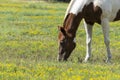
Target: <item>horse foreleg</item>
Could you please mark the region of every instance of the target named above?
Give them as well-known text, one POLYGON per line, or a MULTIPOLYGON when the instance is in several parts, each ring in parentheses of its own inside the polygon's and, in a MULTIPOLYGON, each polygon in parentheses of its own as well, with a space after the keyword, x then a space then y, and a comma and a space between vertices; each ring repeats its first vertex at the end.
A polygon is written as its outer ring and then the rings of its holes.
POLYGON ((87 62, 91 55, 91 47, 92 35, 92 31, 93 25, 87 24, 84 20, 84 24, 86 33, 86 56, 84 62, 87 62))
POLYGON ((102 19, 102 22, 101 23, 104 36, 104 42, 106 46, 107 54, 107 58, 106 62, 110 62, 111 57, 112 57, 110 49, 110 45, 109 47, 110 43, 109 36, 109 22, 107 18, 102 19))

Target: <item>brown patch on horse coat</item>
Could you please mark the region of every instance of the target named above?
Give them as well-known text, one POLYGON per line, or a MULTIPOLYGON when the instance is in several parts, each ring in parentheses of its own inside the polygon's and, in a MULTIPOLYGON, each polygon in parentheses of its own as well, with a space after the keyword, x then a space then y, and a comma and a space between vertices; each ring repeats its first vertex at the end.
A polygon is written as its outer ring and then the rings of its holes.
POLYGON ((102 9, 98 6, 94 6, 93 2, 92 4, 91 2, 90 4, 86 6, 86 4, 84 8, 83 7, 83 11, 82 14, 83 12, 83 17, 87 23, 93 25, 95 22, 99 24, 101 23, 101 19, 102 9))
POLYGON ((91 25, 93 25, 95 22, 99 24, 101 23, 101 19, 102 9, 98 6, 94 6, 94 4, 92 3, 88 4, 90 5, 85 5, 82 11, 83 12, 80 12, 76 15, 72 13, 69 13, 66 17, 64 21, 64 22, 63 26, 66 32, 69 36, 74 37, 76 36, 76 32, 80 22, 82 19, 83 17, 87 23, 91 25))
POLYGON ((72 14, 74 13, 69 13, 66 18, 63 25, 66 32, 68 36, 69 37, 73 38, 77 35, 75 35, 80 22, 82 20, 82 16, 80 12, 78 15, 72 14))
POLYGON ((117 13, 116 17, 115 17, 114 21, 120 20, 120 9, 117 13))

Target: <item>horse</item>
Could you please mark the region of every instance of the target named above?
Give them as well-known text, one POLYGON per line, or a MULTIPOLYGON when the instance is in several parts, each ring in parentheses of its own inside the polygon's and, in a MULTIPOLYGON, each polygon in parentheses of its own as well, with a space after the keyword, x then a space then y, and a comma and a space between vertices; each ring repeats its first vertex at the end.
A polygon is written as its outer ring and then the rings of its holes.
POLYGON ((64 19, 63 26, 58 26, 59 34, 58 32, 58 37, 59 51, 57 59, 59 61, 67 61, 67 60, 74 49, 75 49, 76 45, 76 32, 81 21, 83 19, 84 24, 86 33, 86 55, 84 61, 85 62, 86 62, 90 59, 91 55, 91 51, 92 33, 93 26, 96 22, 97 23, 102 26, 102 29, 104 37, 104 42, 106 46, 107 55, 107 59, 106 62, 110 62, 112 57, 110 49, 109 31, 109 26, 110 28, 109 22, 112 22, 120 20, 120 0, 71 0, 71 1, 68 6, 64 19))

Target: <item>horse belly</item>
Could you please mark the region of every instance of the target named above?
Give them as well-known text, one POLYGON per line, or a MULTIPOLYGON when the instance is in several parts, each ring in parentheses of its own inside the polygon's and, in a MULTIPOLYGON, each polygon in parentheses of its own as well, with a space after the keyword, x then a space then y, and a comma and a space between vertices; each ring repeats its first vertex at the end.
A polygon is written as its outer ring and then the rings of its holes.
POLYGON ((117 21, 120 20, 120 9, 116 14, 116 15, 113 21, 117 21))
POLYGON ((120 20, 120 0, 111 0, 111 13, 109 13, 110 15, 110 21, 116 21, 120 20))

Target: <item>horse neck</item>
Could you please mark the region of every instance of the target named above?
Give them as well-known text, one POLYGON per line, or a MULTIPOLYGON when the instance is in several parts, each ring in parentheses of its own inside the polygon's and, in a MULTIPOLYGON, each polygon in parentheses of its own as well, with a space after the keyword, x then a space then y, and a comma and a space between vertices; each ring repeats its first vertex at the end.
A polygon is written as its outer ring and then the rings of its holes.
POLYGON ((76 32, 78 28, 79 24, 82 19, 82 13, 80 13, 77 15, 70 13, 66 16, 66 19, 64 21, 64 25, 63 25, 65 30, 71 37, 75 37, 76 36, 76 32))

